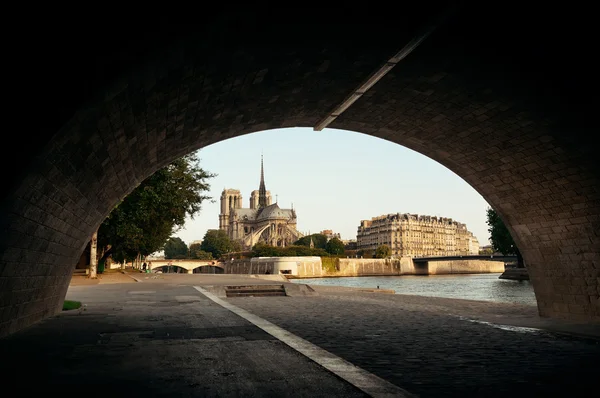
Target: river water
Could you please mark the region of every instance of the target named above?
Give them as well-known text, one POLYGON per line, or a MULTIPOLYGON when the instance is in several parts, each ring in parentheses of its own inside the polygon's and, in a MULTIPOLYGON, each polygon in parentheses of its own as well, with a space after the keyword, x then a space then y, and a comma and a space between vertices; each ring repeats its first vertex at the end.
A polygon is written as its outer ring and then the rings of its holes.
POLYGON ((500 273, 491 274, 434 275, 424 276, 375 276, 353 277, 319 278, 291 279, 293 282, 307 284, 337 286, 371 288, 392 289, 398 294, 403 294, 488 301, 532 305, 536 306, 536 301, 532 286, 530 281, 522 281, 499 279, 500 273))

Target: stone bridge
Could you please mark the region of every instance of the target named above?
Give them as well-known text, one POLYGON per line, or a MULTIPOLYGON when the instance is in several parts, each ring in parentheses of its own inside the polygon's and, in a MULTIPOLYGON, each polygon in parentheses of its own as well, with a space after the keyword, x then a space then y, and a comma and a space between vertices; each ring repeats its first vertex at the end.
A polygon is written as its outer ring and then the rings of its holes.
MULTIPOLYGON (((129 16, 120 10, 95 20, 70 18, 71 12, 31 15, 27 35, 12 35, 6 42, 5 77, 14 83, 3 92, 11 126, 5 128, 5 151, 0 159, 3 185, 0 196, 0 336, 13 332, 60 311, 74 267, 91 236, 117 203, 146 178, 176 158, 220 141, 263 130, 288 127, 335 128, 368 134, 414 150, 442 164, 465 180, 497 210, 522 252, 536 296, 540 316, 600 321, 600 169, 595 141, 598 129, 596 64, 589 59, 595 48, 593 14, 583 15, 573 3, 526 8, 498 7, 490 11, 486 2, 439 3, 413 2, 400 5, 397 13, 386 7, 303 8, 286 9, 271 5, 233 5, 223 1, 203 17, 174 7, 129 16)), ((361 147, 365 165, 374 153, 361 147)))
POLYGON ((159 268, 163 269, 170 266, 182 268, 189 273, 199 272, 198 268, 207 268, 205 269, 213 268, 218 269, 222 271, 216 273, 222 273, 223 268, 221 264, 214 261, 184 260, 152 260, 151 268, 154 272, 159 268))

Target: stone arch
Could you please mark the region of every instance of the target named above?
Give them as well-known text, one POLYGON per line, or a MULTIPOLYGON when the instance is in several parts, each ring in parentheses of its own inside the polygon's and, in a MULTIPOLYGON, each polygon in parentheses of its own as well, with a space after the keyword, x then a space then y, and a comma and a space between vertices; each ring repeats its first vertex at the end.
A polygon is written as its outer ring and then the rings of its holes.
POLYGON ((181 273, 186 274, 188 273, 188 269, 189 268, 178 265, 161 265, 157 266, 154 266, 151 271, 152 272, 156 273, 159 271, 163 273, 181 273))
POLYGON ((249 235, 245 237, 245 244, 250 246, 257 243, 264 231, 266 231, 269 227, 270 229, 270 224, 268 224, 256 230, 253 229, 249 234, 249 235))
MULTIPOLYGON (((0 205, 0 274, 1 298, 0 335, 13 332, 59 311, 74 267, 92 234, 113 207, 147 177, 176 158, 216 142, 249 133, 284 127, 314 127, 324 120, 428 20, 429 13, 415 5, 400 16, 380 9, 369 16, 346 15, 315 30, 305 28, 314 15, 300 11, 275 17, 276 10, 228 10, 199 28, 198 22, 167 27, 172 36, 159 29, 110 32, 91 25, 87 48, 59 47, 69 41, 50 28, 33 49, 29 48, 20 66, 35 101, 34 117, 24 118, 28 133, 14 135, 14 149, 0 159, 5 175, 0 205), (53 59, 43 74, 26 68, 39 66, 38 59, 53 59), (356 28, 354 20, 364 21, 361 29, 356 28)), ((573 55, 585 54, 587 34, 572 31, 572 38, 549 29, 555 24, 547 5, 543 16, 522 12, 503 15, 496 9, 498 22, 459 12, 332 122, 329 127, 360 132, 400 144, 430 157, 462 177, 499 212, 518 244, 528 265, 541 316, 600 320, 600 173, 592 138, 596 129, 593 80, 582 80, 593 63, 556 59, 555 48, 570 48, 573 55)))
POLYGON ((224 274, 224 268, 220 266, 216 265, 206 264, 207 265, 202 265, 194 268, 192 269, 192 273, 199 273, 218 274, 224 274))

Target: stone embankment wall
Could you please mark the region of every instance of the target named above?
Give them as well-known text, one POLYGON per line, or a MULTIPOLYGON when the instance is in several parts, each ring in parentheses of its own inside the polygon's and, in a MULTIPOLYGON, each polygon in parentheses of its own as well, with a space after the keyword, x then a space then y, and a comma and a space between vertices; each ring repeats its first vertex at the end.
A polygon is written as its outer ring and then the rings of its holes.
POLYGON ((363 276, 392 275, 409 275, 414 274, 414 269, 412 261, 409 257, 404 257, 398 260, 382 259, 352 259, 354 258, 339 259, 339 270, 336 272, 328 273, 328 276, 363 276))
POLYGON ((445 274, 459 274, 466 273, 464 274, 481 273, 502 273, 505 269, 504 262, 500 261, 476 260, 455 260, 451 261, 432 261, 428 263, 428 275, 445 274))
POLYGON ((247 259, 240 259, 219 263, 224 269, 225 274, 264 274, 268 271, 271 274, 279 273, 279 270, 283 269, 290 270, 292 275, 303 275, 322 276, 324 273, 322 266, 320 257, 308 256, 304 257, 271 257, 247 259))
MULTIPOLYGON (((505 268, 503 261, 471 260, 439 261, 433 261, 423 265, 415 265, 410 257, 403 257, 399 259, 370 259, 340 258, 336 270, 327 270, 313 261, 297 261, 297 273, 292 276, 302 278, 321 277, 356 276, 379 276, 412 275, 461 274, 492 273, 503 273, 505 268)), ((226 274, 264 274, 268 269, 271 274, 274 266, 268 261, 251 262, 250 259, 228 261, 223 265, 226 274)))
POLYGON ((251 267, 252 265, 250 259, 237 259, 229 261, 220 264, 224 269, 226 274, 264 274, 267 269, 266 264, 261 270, 258 266, 255 270, 251 267))

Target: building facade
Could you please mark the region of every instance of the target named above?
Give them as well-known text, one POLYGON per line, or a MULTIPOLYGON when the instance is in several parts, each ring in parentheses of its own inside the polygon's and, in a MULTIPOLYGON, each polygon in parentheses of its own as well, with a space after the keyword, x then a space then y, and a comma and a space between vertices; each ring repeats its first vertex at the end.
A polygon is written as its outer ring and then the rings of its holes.
POLYGON ((357 243, 356 239, 343 239, 345 240, 341 240, 344 245, 345 250, 357 250, 357 243))
POLYGON ((414 257, 433 256, 468 255, 477 255, 479 251, 479 244, 475 236, 467 229, 466 225, 448 218, 405 213, 397 213, 375 217, 370 220, 362 220, 357 232, 357 250, 375 250, 380 246, 385 244, 391 248, 392 255, 397 257, 406 256, 414 257))
POLYGON ((260 242, 275 246, 285 247, 291 244, 303 236, 296 228, 297 224, 297 216, 294 209, 281 209, 277 203, 272 203, 271 191, 267 191, 265 186, 263 161, 261 157, 261 175, 259 189, 251 192, 250 197, 250 208, 242 208, 242 196, 239 190, 231 189, 223 189, 220 199, 219 229, 226 231, 230 239, 239 242, 244 250, 251 249, 255 244, 260 242))
POLYGON ((341 240, 341 237, 339 233, 335 233, 331 230, 330 229, 326 229, 319 232, 321 234, 327 237, 327 241, 328 241, 333 238, 336 238, 341 240))

